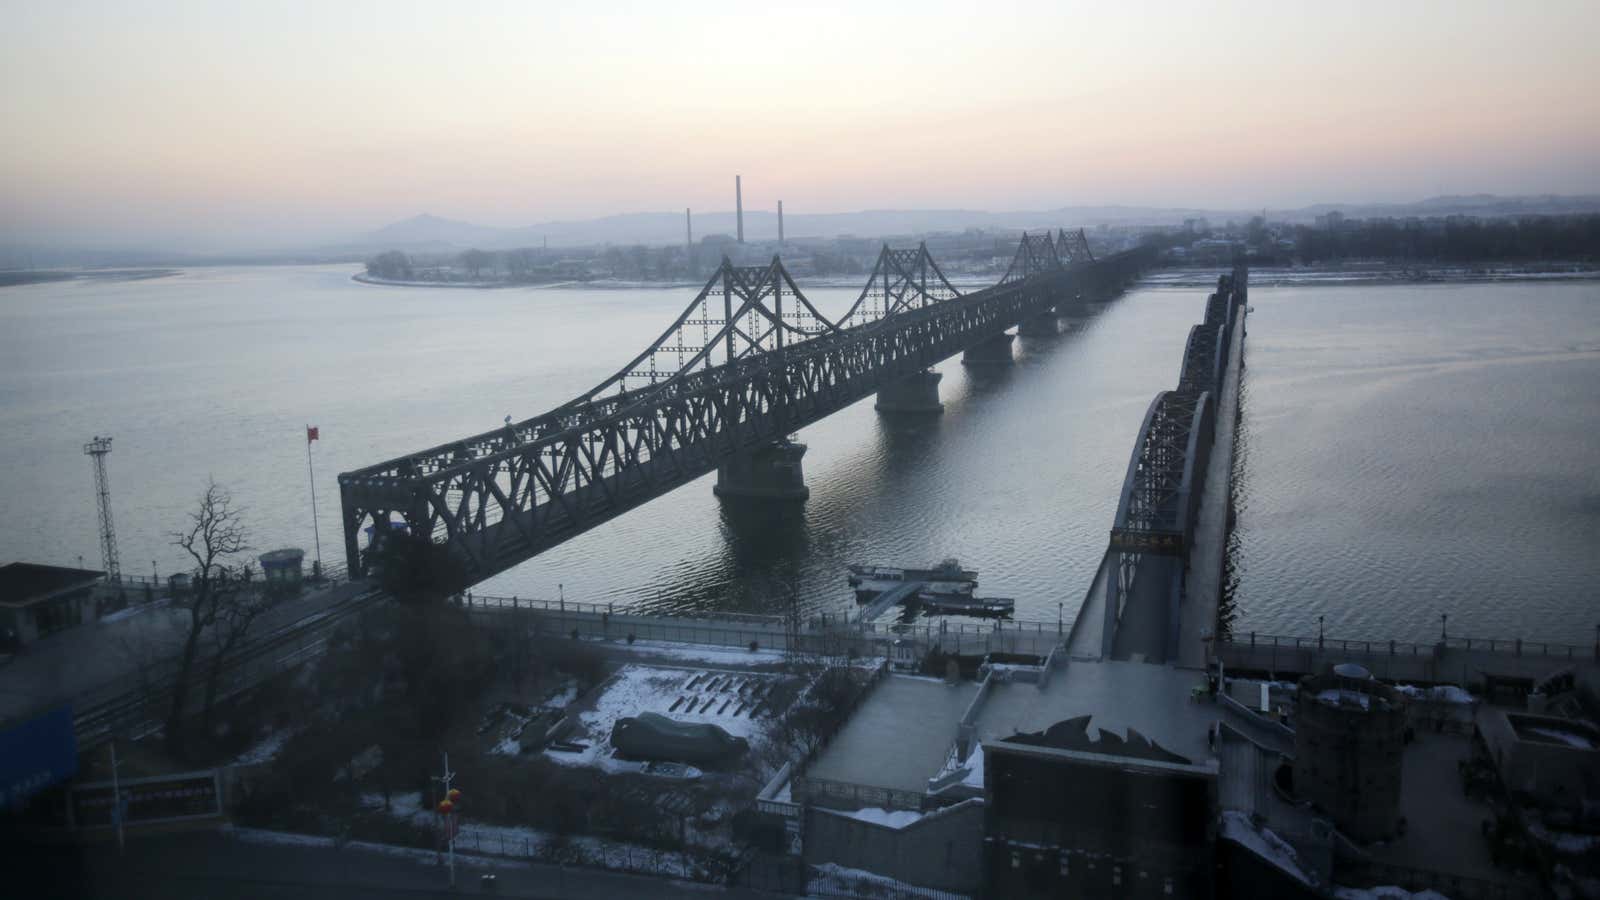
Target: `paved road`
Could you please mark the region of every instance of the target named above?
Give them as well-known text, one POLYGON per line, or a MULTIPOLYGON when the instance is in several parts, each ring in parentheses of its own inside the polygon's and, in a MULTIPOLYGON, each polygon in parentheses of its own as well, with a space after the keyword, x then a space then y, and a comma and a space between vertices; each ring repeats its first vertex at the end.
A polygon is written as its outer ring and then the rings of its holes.
POLYGON ((248 843, 212 833, 144 837, 128 842, 126 854, 118 857, 114 844, 64 848, 22 848, 7 842, 7 895, 21 897, 64 897, 179 900, 190 898, 295 898, 299 900, 335 900, 343 898, 492 896, 584 900, 615 898, 622 900, 716 896, 772 898, 777 895, 603 871, 457 857, 457 888, 450 888, 444 867, 406 856, 392 856, 373 849, 294 846, 248 843), (481 873, 496 874, 495 890, 486 893, 480 882, 481 873))

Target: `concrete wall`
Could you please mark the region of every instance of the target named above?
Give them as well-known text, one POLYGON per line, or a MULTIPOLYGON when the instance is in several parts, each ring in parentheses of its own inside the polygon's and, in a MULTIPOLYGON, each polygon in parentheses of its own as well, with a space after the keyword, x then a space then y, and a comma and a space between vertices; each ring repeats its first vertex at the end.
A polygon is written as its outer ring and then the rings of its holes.
POLYGON ((1578 722, 1553 717, 1514 713, 1496 709, 1480 712, 1477 725, 1506 786, 1514 795, 1543 804, 1576 806, 1586 798, 1592 801, 1600 797, 1600 751, 1525 739, 1517 733, 1516 726, 1539 727, 1568 732, 1595 741, 1594 730, 1578 722))
POLYGON ((931 813, 914 823, 898 829, 812 807, 806 810, 804 846, 804 860, 811 865, 827 863, 874 872, 910 884, 959 893, 977 892, 982 876, 983 801, 974 799, 931 813))

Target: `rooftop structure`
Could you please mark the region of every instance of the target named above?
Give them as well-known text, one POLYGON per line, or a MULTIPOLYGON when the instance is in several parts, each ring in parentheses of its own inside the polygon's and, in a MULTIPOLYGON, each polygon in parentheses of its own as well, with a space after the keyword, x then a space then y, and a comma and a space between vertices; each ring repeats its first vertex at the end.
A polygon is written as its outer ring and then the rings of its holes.
POLYGON ((27 643, 54 632, 93 619, 96 613, 92 599, 93 589, 106 574, 102 571, 17 562, 0 566, 0 643, 27 643))
POLYGON ((1400 826, 1402 758, 1407 720, 1405 695, 1375 680, 1363 667, 1343 663, 1328 674, 1302 677, 1296 697, 1294 785, 1296 793, 1324 811, 1343 832, 1361 841, 1380 840, 1394 835, 1400 826))

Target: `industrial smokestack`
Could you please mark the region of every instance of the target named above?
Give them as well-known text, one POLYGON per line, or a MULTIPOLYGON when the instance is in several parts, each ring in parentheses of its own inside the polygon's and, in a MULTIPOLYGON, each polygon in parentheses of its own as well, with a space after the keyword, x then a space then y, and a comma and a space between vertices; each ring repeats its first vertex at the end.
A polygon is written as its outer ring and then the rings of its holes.
POLYGON ((778 238, 781 245, 784 241, 783 208, 783 201, 778 200, 778 238))
POLYGON ((742 191, 741 176, 736 175, 736 207, 737 229, 737 241, 740 245, 744 243, 744 234, 742 208, 742 191))
POLYGON ((691 210, 687 207, 685 211, 686 221, 686 250, 691 253, 693 246, 692 233, 692 223, 691 210))

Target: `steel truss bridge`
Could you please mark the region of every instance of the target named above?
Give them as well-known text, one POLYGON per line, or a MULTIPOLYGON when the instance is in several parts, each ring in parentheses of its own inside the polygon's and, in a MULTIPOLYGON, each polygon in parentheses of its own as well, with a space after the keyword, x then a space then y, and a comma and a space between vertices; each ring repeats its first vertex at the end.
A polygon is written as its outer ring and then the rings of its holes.
POLYGON ((865 287, 845 315, 831 321, 806 298, 776 255, 765 266, 735 266, 727 259, 663 334, 625 366, 590 391, 541 416, 339 475, 345 547, 351 574, 366 571, 363 531, 376 542, 398 527, 446 546, 463 563, 470 583, 482 581, 730 462, 783 442, 788 435, 928 367, 1081 297, 1109 297, 1154 259, 1147 247, 1095 260, 1081 231, 1024 235, 1005 277, 990 287, 964 294, 951 285, 923 244, 914 249, 882 249, 865 287))
MULTIPOLYGON (((1185 563, 1193 537, 1215 437, 1216 422, 1233 339, 1248 301, 1248 272, 1242 264, 1218 278, 1217 290, 1208 297, 1204 321, 1190 328, 1176 390, 1159 392, 1149 406, 1131 456, 1109 542, 1109 550, 1118 556, 1116 578, 1109 604, 1107 637, 1141 578, 1139 573, 1165 571, 1174 576, 1170 585, 1149 585, 1145 593, 1168 593, 1162 604, 1170 607, 1164 631, 1176 626, 1176 608, 1182 592, 1185 563)), ((1172 654, 1177 635, 1163 633, 1159 650, 1146 639, 1147 655, 1172 654)))

